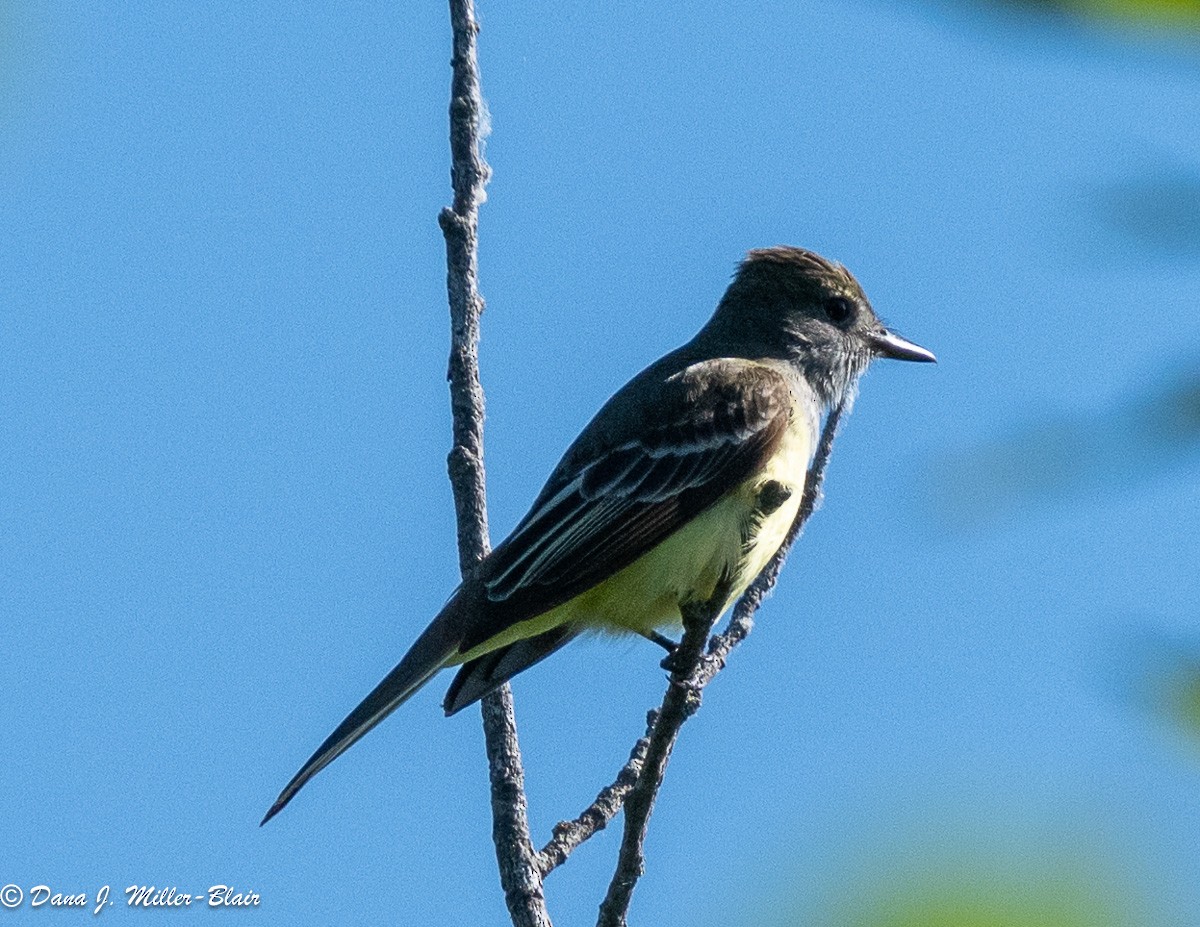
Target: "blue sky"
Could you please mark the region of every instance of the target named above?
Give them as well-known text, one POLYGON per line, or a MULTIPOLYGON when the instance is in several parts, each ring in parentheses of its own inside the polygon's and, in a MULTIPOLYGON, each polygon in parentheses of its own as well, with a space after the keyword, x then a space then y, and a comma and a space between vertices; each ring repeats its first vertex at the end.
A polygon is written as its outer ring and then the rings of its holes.
MULTIPOLYGON (((495 174, 481 218, 488 482, 494 538, 512 528, 575 433, 615 387, 703 324, 746 248, 785 242, 811 247, 849 265, 886 321, 940 355, 937 368, 878 364, 834 453, 826 497, 748 640, 685 730, 652 824, 648 872, 633 900, 638 923, 790 922, 924 859, 1067 860, 1177 924, 1200 905, 1200 753, 1137 697, 1145 640, 1197 640, 1200 462, 1193 431, 1150 451, 1148 411, 1195 378, 1200 331, 1200 72, 1195 43, 1099 30, 997 8, 862 1, 764 5, 702 3, 668 16, 642 5, 483 4, 480 62, 494 130, 486 149, 495 174)), ((440 679, 322 775, 267 829, 256 824, 280 787, 429 620, 458 580, 449 489, 444 250, 435 215, 450 200, 446 132, 449 32, 443 6, 307 9, 269 2, 207 5, 9 4, 0 18, 0 448, 1 737, 0 882, 74 892, 148 884, 195 892, 223 882, 261 894, 259 909, 230 915, 253 924, 503 922, 491 843, 478 716, 440 717, 440 679)), ((515 684, 535 834, 578 812, 619 767, 664 683, 651 645, 581 642, 515 684)), ((592 919, 615 855, 615 833, 599 836, 546 884, 559 923, 592 919)))

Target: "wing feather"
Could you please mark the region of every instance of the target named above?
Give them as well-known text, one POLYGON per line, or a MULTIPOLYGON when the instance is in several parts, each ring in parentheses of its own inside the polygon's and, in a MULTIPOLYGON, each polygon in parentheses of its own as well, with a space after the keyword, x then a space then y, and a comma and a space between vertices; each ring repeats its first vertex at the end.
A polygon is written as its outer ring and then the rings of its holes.
POLYGON ((491 618, 464 642, 463 652, 513 623, 541 613, 604 580, 645 553, 745 479, 774 451, 791 415, 791 395, 784 376, 762 365, 725 359, 694 364, 664 384, 662 402, 629 426, 623 438, 595 448, 584 460, 565 458, 530 513, 484 563, 481 575, 491 618))

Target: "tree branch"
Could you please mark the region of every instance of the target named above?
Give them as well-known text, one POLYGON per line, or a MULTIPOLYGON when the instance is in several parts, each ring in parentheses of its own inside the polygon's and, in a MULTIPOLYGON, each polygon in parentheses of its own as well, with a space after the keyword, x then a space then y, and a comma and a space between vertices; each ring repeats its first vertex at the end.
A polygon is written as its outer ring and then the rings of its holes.
POLYGON ((797 515, 781 547, 740 599, 726 629, 708 642, 707 652, 703 646, 727 594, 719 588, 710 602, 683 608, 684 636, 676 652, 670 659, 673 668, 666 694, 652 728, 641 772, 625 800, 625 827, 616 869, 599 912, 598 927, 626 927, 628 909, 637 880, 644 874, 644 841, 657 792, 661 786, 670 754, 683 723, 699 708, 703 689, 724 666, 727 656, 752 630, 754 613, 774 585, 790 549, 804 525, 820 503, 823 478, 843 409, 840 404, 828 414, 805 484, 805 489, 797 515))
POLYGON ((554 828, 553 837, 538 854, 539 864, 543 877, 565 862, 573 850, 607 825, 620 811, 629 792, 636 782, 643 767, 651 736, 659 714, 656 708, 647 713, 647 733, 636 741, 628 760, 617 775, 613 783, 601 790, 596 799, 573 821, 560 821, 554 828))
POLYGON ((490 780, 493 818, 493 835, 502 888, 514 927, 552 927, 543 894, 541 869, 530 838, 522 763, 517 736, 511 688, 505 685, 481 701, 490 780))
POLYGON ((709 601, 681 606, 684 628, 683 636, 676 650, 665 662, 672 666, 667 690, 651 731, 642 771, 625 801, 624 832, 615 872, 600 908, 598 927, 625 927, 626 914, 636 882, 644 872, 644 841, 657 793, 662 783, 671 752, 683 723, 699 708, 702 689, 696 683, 695 675, 709 634, 728 596, 730 582, 726 579, 720 583, 709 601))
MULTIPOLYGON (((441 210, 439 217, 447 248, 447 285, 451 319, 451 349, 448 372, 453 422, 453 446, 447 462, 456 508, 460 569, 465 577, 489 551, 483 447, 484 398, 478 371, 479 318, 485 304, 478 290, 477 235, 479 204, 483 202, 490 171, 481 153, 483 106, 476 50, 477 25, 472 0, 450 0, 453 45, 450 129, 454 207, 441 210)), ((508 685, 484 698, 481 706, 488 759, 493 817, 493 836, 503 890, 514 927, 551 927, 542 891, 542 876, 529 834, 522 767, 511 694, 508 685)))

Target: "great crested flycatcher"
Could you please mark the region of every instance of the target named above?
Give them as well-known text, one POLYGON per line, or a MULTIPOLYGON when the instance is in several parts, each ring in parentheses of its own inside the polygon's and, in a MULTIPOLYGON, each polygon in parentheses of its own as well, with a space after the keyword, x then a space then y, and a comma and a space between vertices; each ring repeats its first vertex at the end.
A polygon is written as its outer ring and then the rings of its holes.
POLYGON ((774 555, 796 516, 823 414, 847 396, 874 357, 930 362, 935 355, 887 330, 877 318, 856 279, 843 267, 801 248, 775 247, 750 251, 709 321, 690 341, 644 369, 605 404, 566 452, 527 514, 510 536, 476 566, 394 669, 331 734, 284 789, 262 822, 276 815, 306 783, 445 667, 459 666, 444 702, 446 714, 455 713, 587 631, 636 633, 670 647, 660 630, 680 626, 682 604, 711 600, 719 583, 729 590, 721 610, 737 599, 774 555))

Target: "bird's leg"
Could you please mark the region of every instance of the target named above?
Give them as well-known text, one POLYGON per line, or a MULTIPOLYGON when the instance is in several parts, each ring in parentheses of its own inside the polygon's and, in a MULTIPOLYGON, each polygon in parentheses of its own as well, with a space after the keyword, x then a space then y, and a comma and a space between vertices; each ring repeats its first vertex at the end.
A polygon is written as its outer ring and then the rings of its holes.
POLYGON ((662 647, 669 654, 673 654, 676 650, 678 646, 677 642, 661 634, 652 631, 648 635, 648 639, 662 647))
POLYGON ((668 664, 677 651, 678 643, 654 630, 647 630, 645 631, 640 631, 641 636, 663 648, 667 653, 661 664, 664 669, 672 669, 668 664))
POLYGON ((679 604, 684 633, 680 642, 661 663, 662 668, 671 673, 673 678, 680 675, 693 673, 702 657, 704 647, 712 628, 729 601, 733 578, 731 572, 727 570, 722 573, 707 601, 692 601, 679 604))

